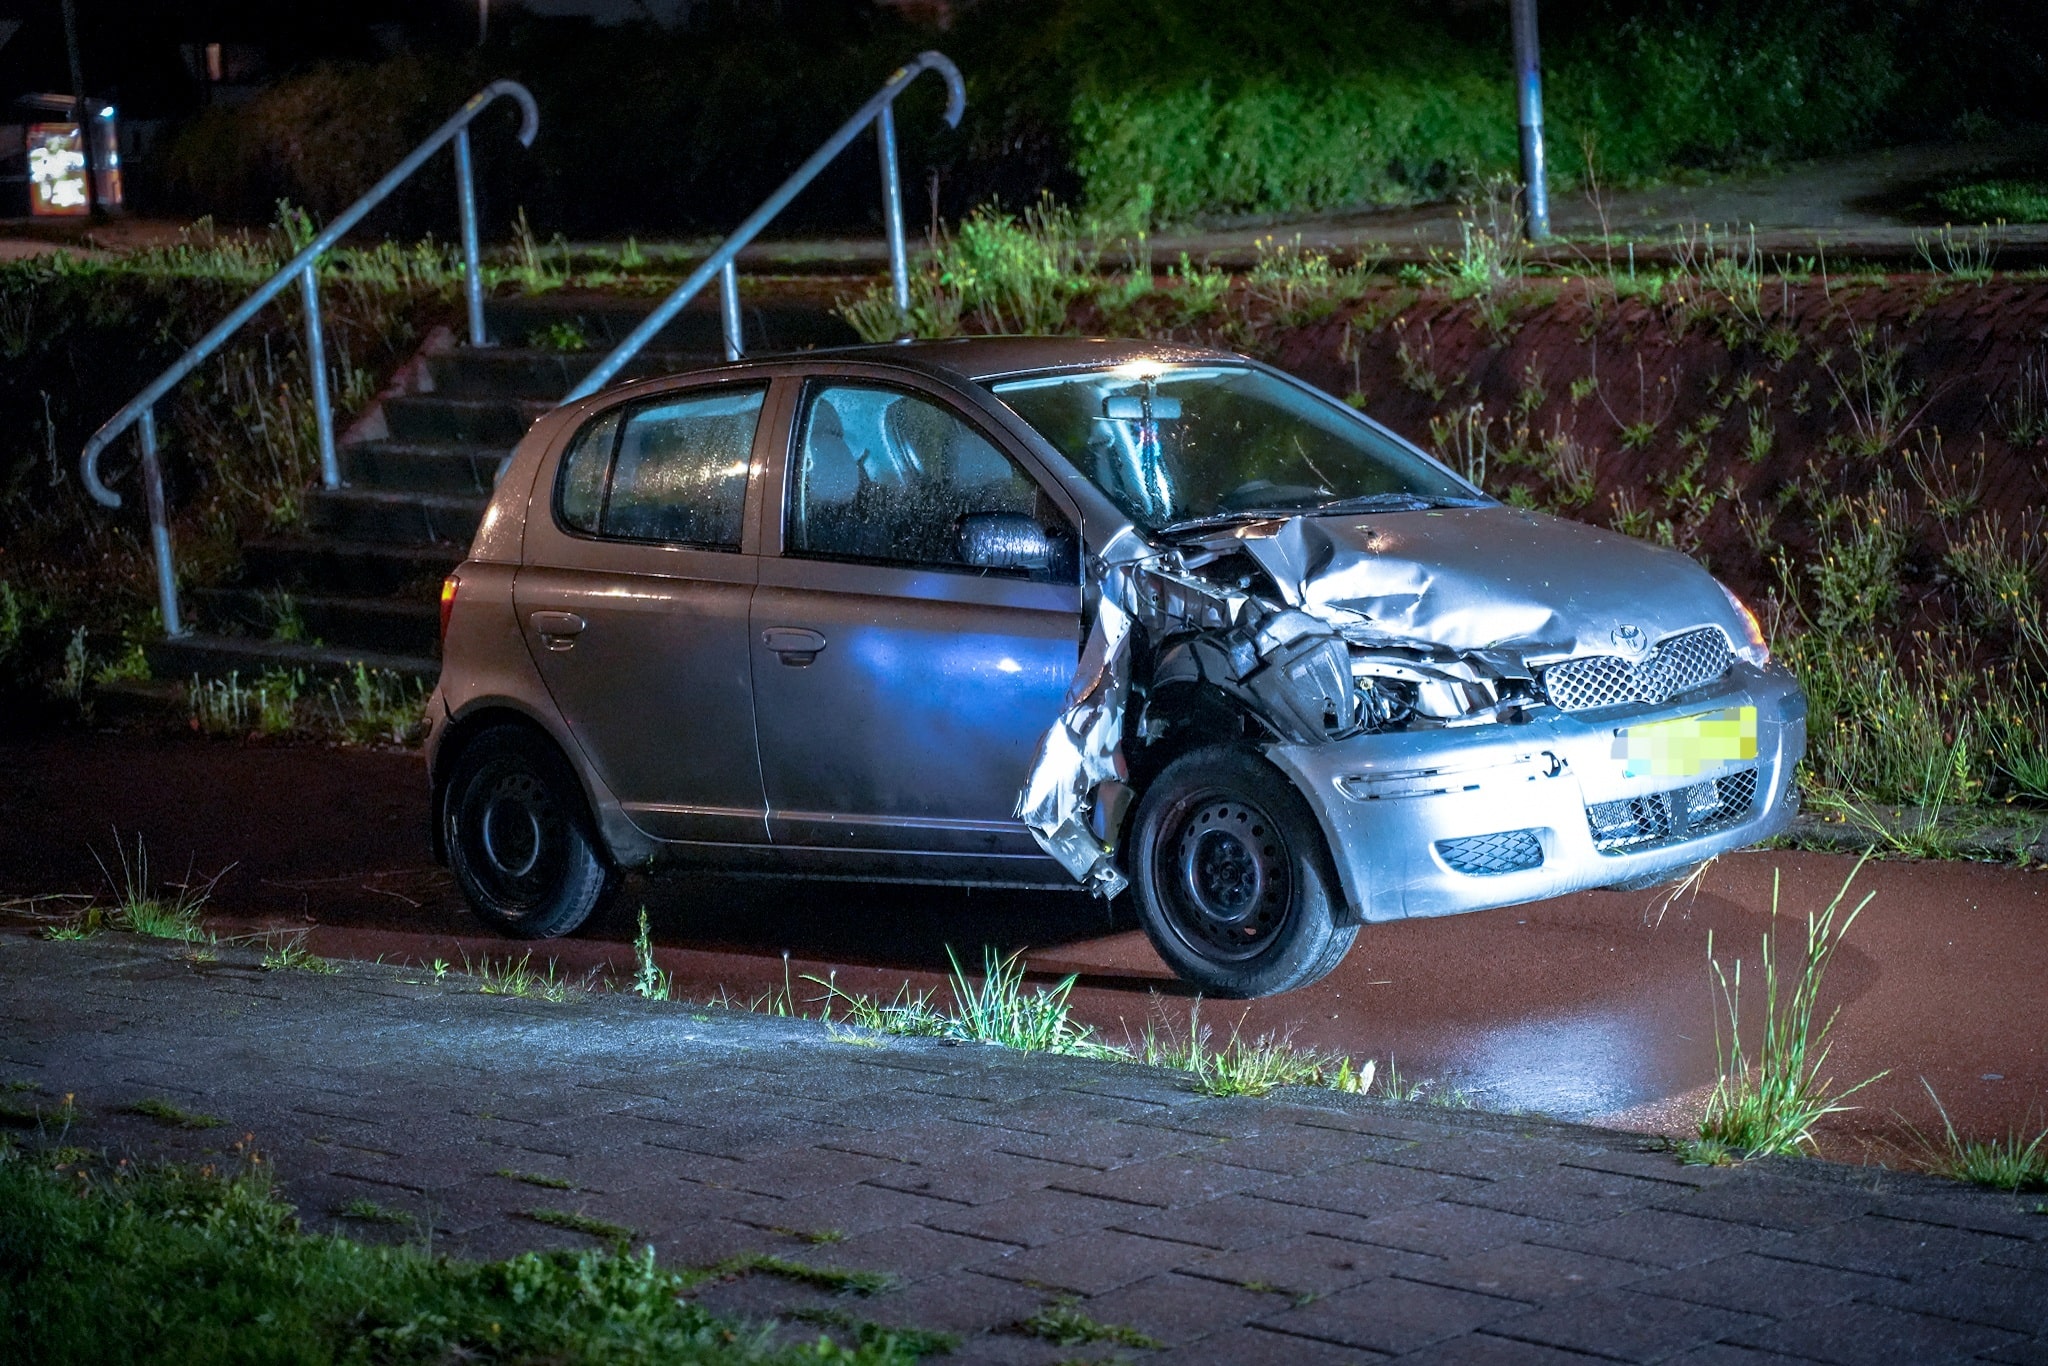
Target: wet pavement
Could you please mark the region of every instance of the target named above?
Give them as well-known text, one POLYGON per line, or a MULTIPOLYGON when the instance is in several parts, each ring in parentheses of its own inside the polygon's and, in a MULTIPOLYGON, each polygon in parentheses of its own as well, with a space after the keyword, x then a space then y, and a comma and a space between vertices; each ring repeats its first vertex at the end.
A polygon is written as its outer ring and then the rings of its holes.
MULTIPOLYGON (((518 945, 481 932, 426 849, 424 772, 416 754, 113 734, 69 735, 0 744, 0 898, 103 891, 116 837, 143 840, 159 878, 219 877, 209 910, 219 931, 303 927, 318 954, 413 963, 501 960, 529 950, 569 974, 631 972, 635 911, 647 907, 662 962, 688 997, 749 1000, 789 988, 799 1004, 823 994, 810 977, 888 997, 904 985, 942 987, 950 948, 975 967, 985 946, 1021 950, 1042 979, 1077 972, 1076 1013, 1118 1042, 1151 1026, 1185 1030, 1194 1002, 1120 912, 1078 894, 1031 894, 678 875, 630 881, 608 915, 569 940, 518 945)), ((1752 980, 1777 876, 1788 938, 1840 887, 1854 860, 1831 854, 1759 850, 1720 861, 1695 896, 1664 906, 1658 893, 1589 893, 1474 915, 1369 926, 1342 967, 1322 984, 1261 1003, 1201 1002, 1200 1020, 1214 1031, 1289 1034, 1298 1045, 1345 1052, 1467 1094, 1474 1103, 1673 1134, 1688 1129, 1715 1074, 1716 1005, 1708 980, 1708 935, 1724 960, 1741 955, 1752 980)), ((1871 863, 1856 887, 1875 896, 1832 967, 1825 1003, 1840 1005, 1830 1072, 1842 1084, 1885 1073, 1825 1129, 1830 1154, 1859 1160, 1910 1161, 1919 1150, 1910 1130, 1939 1131, 1930 1086, 1963 1132, 1990 1136, 2048 1126, 2048 874, 1975 864, 1871 863)), ((27 913, 61 916, 69 902, 41 902, 27 913)))
POLYGON ((782 1275, 731 1273, 696 1292, 706 1309, 804 1339, 869 1322, 953 1334, 949 1362, 1054 1363, 1075 1352, 1019 1330, 1049 1306, 1123 1336, 1115 1355, 1181 1362, 1801 1362, 2041 1361, 2048 1352, 2048 1222, 2033 1203, 1908 1174, 1781 1159, 1730 1169, 1688 1167, 1625 1133, 1298 1090, 1265 1101, 1203 1099, 1173 1072, 928 1040, 849 1038, 816 1023, 592 993, 552 1003, 480 994, 463 978, 357 963, 330 974, 262 970, 248 949, 197 960, 178 946, 114 935, 79 944, 0 933, 0 1076, 39 1101, 69 1093, 85 1114, 55 1140, 131 1155, 220 1162, 244 1134, 309 1224, 366 1239, 425 1238, 439 1252, 489 1258, 537 1247, 591 1248, 621 1233, 675 1265, 708 1265, 751 1253, 888 1278, 865 1295, 836 1294, 782 1275), (176 1107, 160 1125, 131 1109, 146 1099, 176 1107), (212 1130, 177 1126, 195 1113, 220 1121, 212 1130))

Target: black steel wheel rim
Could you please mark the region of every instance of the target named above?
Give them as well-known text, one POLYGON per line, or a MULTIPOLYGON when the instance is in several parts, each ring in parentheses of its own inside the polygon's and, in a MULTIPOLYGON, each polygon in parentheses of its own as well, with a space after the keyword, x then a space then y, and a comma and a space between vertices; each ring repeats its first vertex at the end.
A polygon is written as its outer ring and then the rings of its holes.
POLYGON ((1172 929, 1190 951, 1209 960, 1235 962, 1253 959, 1267 950, 1287 922, 1294 902, 1291 851, 1276 822, 1257 805, 1228 792, 1202 791, 1181 800, 1167 816, 1154 855, 1153 882, 1172 929))
POLYGON ((468 786, 457 812, 455 836, 463 848, 470 871, 505 912, 521 915, 544 902, 554 893, 567 866, 568 829, 565 815, 545 780, 522 763, 504 761, 486 766, 468 786))

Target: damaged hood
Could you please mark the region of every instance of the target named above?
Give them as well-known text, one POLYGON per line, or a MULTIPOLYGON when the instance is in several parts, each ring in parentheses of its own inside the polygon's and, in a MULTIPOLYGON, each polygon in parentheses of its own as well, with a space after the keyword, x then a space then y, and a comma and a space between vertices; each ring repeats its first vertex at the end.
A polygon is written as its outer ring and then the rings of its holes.
POLYGON ((1648 642, 1697 625, 1717 624, 1739 643, 1745 630, 1725 593, 1709 574, 1686 556, 1603 529, 1501 504, 1436 510, 1313 515, 1237 527, 1235 534, 1292 605, 1333 617, 1348 611, 1368 619, 1367 635, 1463 650, 1509 650, 1537 661, 1578 655, 1614 653, 1624 637, 1648 642))

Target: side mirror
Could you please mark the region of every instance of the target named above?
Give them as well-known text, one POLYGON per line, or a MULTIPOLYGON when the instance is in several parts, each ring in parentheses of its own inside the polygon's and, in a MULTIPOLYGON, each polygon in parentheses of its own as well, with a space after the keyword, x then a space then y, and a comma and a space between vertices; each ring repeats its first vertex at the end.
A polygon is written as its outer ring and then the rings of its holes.
POLYGON ((961 561, 977 569, 1018 570, 1041 573, 1051 568, 1058 552, 1054 541, 1029 515, 1012 512, 965 513, 958 519, 957 544, 961 561))

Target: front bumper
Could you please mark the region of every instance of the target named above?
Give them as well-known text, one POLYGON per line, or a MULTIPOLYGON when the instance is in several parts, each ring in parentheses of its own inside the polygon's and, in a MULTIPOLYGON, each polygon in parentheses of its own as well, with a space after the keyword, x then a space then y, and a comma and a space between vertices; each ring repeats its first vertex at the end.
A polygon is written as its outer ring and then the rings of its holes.
POLYGON ((1769 837, 1786 827, 1797 810, 1792 776, 1805 747, 1806 702, 1789 672, 1737 663, 1721 681, 1663 705, 1566 714, 1547 710, 1524 722, 1361 736, 1331 745, 1272 745, 1265 753, 1294 780, 1322 824, 1349 906, 1365 922, 1452 914, 1532 901, 1584 889, 1641 882, 1769 837), (1696 777, 1629 777, 1614 751, 1616 729, 1746 705, 1757 710, 1757 756, 1696 777))

